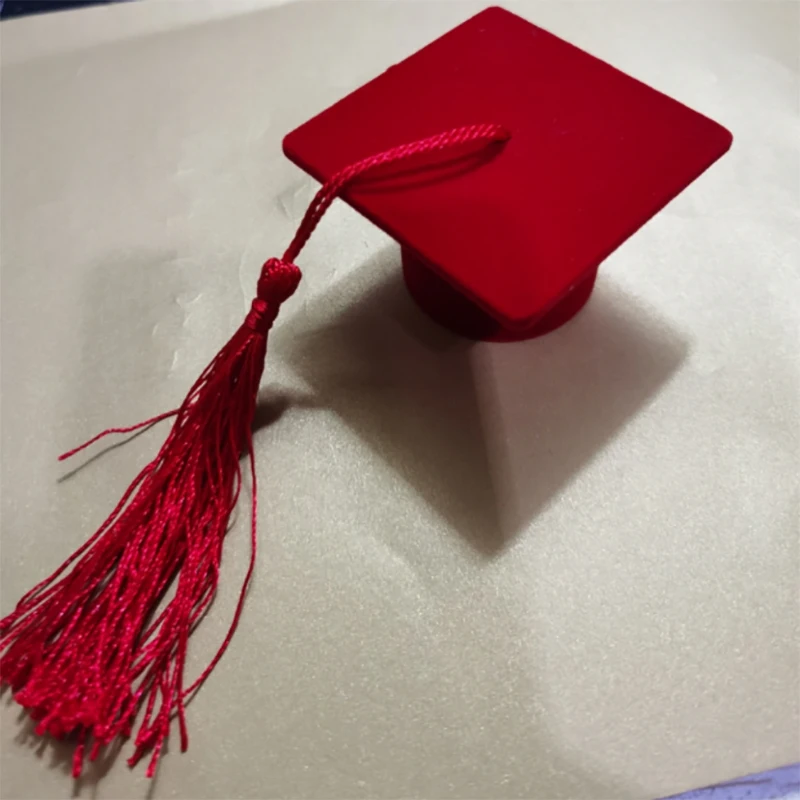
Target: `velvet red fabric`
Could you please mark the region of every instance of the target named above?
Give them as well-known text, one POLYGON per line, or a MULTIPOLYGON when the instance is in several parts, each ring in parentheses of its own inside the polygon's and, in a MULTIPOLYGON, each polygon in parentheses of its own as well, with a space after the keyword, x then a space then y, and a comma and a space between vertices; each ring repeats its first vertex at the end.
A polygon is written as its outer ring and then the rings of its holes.
MULTIPOLYGON (((517 338, 529 331, 572 292, 589 285, 600 262, 729 149, 733 137, 722 126, 591 55, 501 8, 486 9, 288 134, 283 147, 289 158, 322 182, 342 165, 383 149, 478 119, 494 120, 510 129, 511 139, 500 154, 475 170, 458 166, 422 180, 400 180, 345 190, 344 198, 475 306, 468 315, 483 314, 496 321, 489 338, 517 338)), ((439 294, 424 290, 427 310, 461 333, 476 329, 455 306, 442 307, 439 294)), ((411 290, 419 298, 419 280, 411 290)))

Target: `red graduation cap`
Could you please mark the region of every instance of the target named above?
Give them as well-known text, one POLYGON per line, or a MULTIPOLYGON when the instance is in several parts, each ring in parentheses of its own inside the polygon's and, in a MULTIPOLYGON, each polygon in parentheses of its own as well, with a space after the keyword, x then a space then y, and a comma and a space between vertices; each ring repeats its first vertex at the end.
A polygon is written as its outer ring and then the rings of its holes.
POLYGON ((73 774, 79 775, 86 746, 90 757, 138 724, 131 764, 149 751, 151 776, 174 718, 178 719, 182 750, 188 746, 185 704, 222 656, 236 627, 255 561, 256 493, 251 430, 270 326, 301 278, 294 261, 332 200, 339 195, 402 243, 407 287, 429 313, 458 332, 481 338, 512 339, 540 334, 574 315, 590 295, 599 262, 729 148, 731 135, 712 121, 510 13, 494 8, 484 11, 306 123, 285 139, 286 154, 324 183, 283 257, 264 263, 250 313, 189 390, 180 407, 138 425, 107 431, 66 455, 78 452, 105 434, 131 432, 165 418, 175 418, 165 442, 92 537, 52 575, 33 588, 0 623, 0 679, 38 722, 37 732, 77 737, 73 774), (215 596, 223 542, 242 482, 241 452, 250 455, 252 556, 230 630, 212 661, 194 682, 183 680, 188 638, 215 596))
POLYGON ((732 136, 720 125, 570 44, 503 9, 490 7, 388 70, 289 134, 283 142, 286 156, 322 182, 342 167, 371 153, 478 120, 503 124, 512 135, 500 154, 477 167, 376 189, 367 182, 344 189, 343 198, 402 245, 405 282, 423 309, 455 331, 475 338, 518 339, 544 332, 572 317, 589 298, 599 263, 730 148, 732 136))

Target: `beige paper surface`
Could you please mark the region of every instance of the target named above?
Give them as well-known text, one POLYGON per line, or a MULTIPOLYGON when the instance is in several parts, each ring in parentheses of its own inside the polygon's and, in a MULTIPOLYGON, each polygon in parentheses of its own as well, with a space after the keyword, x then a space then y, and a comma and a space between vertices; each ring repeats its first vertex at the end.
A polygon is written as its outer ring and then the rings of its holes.
MULTIPOLYGON (((599 2, 514 3, 510 8, 721 122, 735 133, 733 151, 607 261, 591 303, 570 325, 540 340, 511 345, 470 345, 434 327, 414 308, 401 283, 397 247, 349 209, 336 203, 300 260, 306 279, 273 331, 264 382, 265 411, 256 437, 261 545, 256 576, 235 642, 189 710, 191 749, 182 756, 174 740, 153 785, 118 759, 88 770, 79 795, 102 798, 442 798, 636 798, 660 796, 798 759, 798 467, 799 127, 798 4, 791 2, 599 2)), ((173 406, 239 321, 250 301, 261 261, 283 251, 315 186, 280 154, 281 137, 296 125, 481 8, 480 3, 337 2, 280 4, 251 14, 253 4, 141 3, 2 24, 2 612, 86 539, 166 434, 162 426, 90 462, 69 480, 56 455, 109 425, 129 424, 173 406)), ((69 747, 36 741, 3 698, 0 789, 3 798, 70 797, 69 747)), ((248 555, 243 515, 226 542, 221 597, 192 642, 190 676, 200 671, 225 633, 248 555)))

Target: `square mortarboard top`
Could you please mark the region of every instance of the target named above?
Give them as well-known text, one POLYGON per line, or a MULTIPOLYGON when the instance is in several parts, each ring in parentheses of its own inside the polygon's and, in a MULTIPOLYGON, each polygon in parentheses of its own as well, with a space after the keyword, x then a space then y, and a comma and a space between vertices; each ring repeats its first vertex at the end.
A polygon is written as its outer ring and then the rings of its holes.
POLYGON ((343 192, 343 199, 402 244, 407 286, 428 311, 452 328, 479 338, 522 339, 553 327, 575 313, 589 297, 599 263, 730 148, 732 135, 717 123, 570 44, 503 9, 489 7, 360 88, 287 135, 283 143, 287 157, 322 182, 342 167, 376 152, 462 125, 500 122, 512 135, 498 155, 477 167, 380 191, 356 184, 343 192))

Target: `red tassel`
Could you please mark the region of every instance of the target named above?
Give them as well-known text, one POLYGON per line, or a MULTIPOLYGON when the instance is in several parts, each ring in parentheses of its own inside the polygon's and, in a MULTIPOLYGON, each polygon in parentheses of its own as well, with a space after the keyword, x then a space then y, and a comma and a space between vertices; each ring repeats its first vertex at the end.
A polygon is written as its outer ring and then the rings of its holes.
MULTIPOLYGON (((102 744, 129 732, 141 702, 147 707, 137 738, 132 764, 148 749, 154 750, 147 775, 152 775, 174 710, 178 712, 182 750, 188 746, 184 710, 185 697, 196 687, 183 685, 188 636, 214 596, 218 579, 222 544, 241 484, 240 455, 243 447, 252 456, 251 428, 266 349, 266 336, 281 303, 295 291, 301 276, 296 266, 273 259, 264 264, 256 300, 244 323, 199 377, 176 414, 173 428, 155 459, 141 471, 123 498, 92 539, 52 577, 29 593, 2 623, 3 646, 9 646, 0 663, 2 679, 16 689, 16 700, 39 722, 37 733, 63 734, 76 730, 102 744), (174 597, 154 620, 150 617, 176 574, 180 573, 174 597), (78 562, 67 576, 55 582, 72 562, 78 562)), ((251 560, 232 627, 236 626, 253 565, 251 560)), ((211 664, 195 683, 201 683, 226 648, 230 633, 211 664)), ((83 741, 75 752, 74 774, 80 775, 83 741)), ((255 535, 255 506, 252 523, 255 535)))
POLYGON ((239 621, 256 554, 256 480, 251 429, 266 350, 267 335, 282 303, 295 292, 302 275, 293 262, 334 197, 353 179, 377 166, 471 142, 503 141, 509 135, 497 124, 461 128, 372 156, 339 172, 319 190, 283 259, 269 259, 262 268, 257 295, 244 322, 196 381, 180 407, 130 428, 109 429, 61 458, 72 456, 106 434, 131 432, 174 415, 174 425, 156 457, 139 473, 105 522, 56 572, 25 595, 12 613, 0 622, 0 683, 11 685, 16 700, 38 721, 37 734, 78 735, 72 775, 80 776, 86 744, 93 739, 89 759, 94 759, 103 745, 130 735, 140 710, 144 707, 129 765, 151 752, 147 775, 153 775, 173 718, 178 718, 182 751, 189 747, 184 705, 224 654, 239 621), (249 455, 253 492, 251 515, 251 558, 230 629, 212 661, 190 686, 183 682, 189 636, 208 608, 216 592, 223 542, 242 484, 241 451, 249 455), (176 576, 174 597, 156 614, 176 576))

